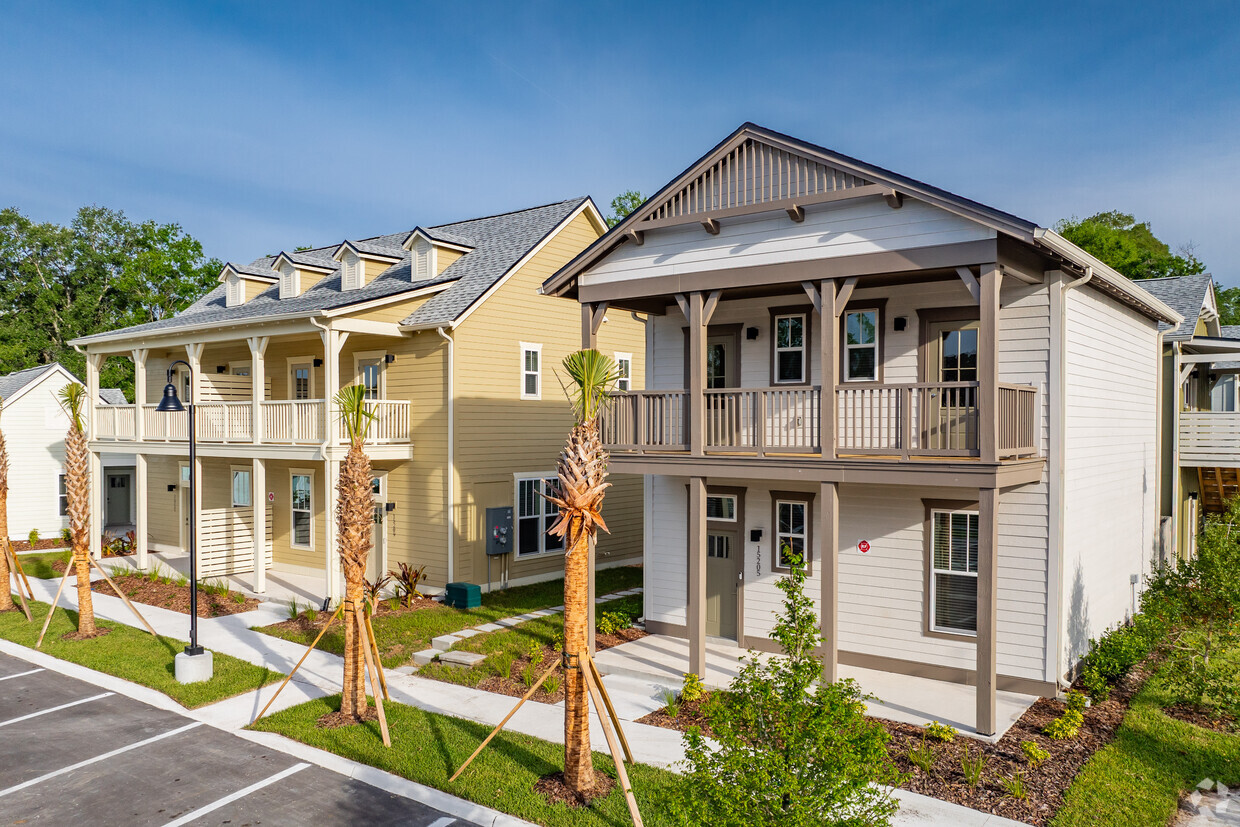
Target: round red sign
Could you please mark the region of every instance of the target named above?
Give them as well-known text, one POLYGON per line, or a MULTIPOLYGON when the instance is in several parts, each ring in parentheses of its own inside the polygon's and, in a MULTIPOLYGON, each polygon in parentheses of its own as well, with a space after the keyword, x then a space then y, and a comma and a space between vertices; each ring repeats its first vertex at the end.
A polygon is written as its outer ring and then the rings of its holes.
POLYGON ((858 549, 860 553, 867 553, 870 549, 870 545, 867 541, 863 540, 858 543, 858 549))

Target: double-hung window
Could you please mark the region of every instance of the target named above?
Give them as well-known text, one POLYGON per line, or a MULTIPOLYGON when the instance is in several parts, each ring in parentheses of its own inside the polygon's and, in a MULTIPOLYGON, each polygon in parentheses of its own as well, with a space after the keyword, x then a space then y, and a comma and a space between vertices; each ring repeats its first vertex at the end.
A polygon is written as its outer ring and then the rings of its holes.
POLYGON ((232 468, 232 507, 252 507, 251 469, 232 468))
POLYGON ((536 400, 541 398, 541 344, 521 343, 521 399, 532 399, 536 400))
POLYGON ((803 383, 807 381, 807 364, 806 353, 808 345, 806 331, 806 313, 780 314, 774 317, 774 383, 803 383))
POLYGON ((632 356, 628 353, 616 353, 617 377, 617 391, 628 392, 631 388, 631 370, 632 356))
POLYGON ((978 511, 936 510, 931 510, 931 550, 930 627, 932 631, 962 634, 975 634, 977 627, 977 589, 979 518, 978 511))
POLYGON ((876 381, 878 377, 878 309, 864 309, 855 311, 850 311, 845 314, 845 355, 844 364, 846 381, 876 381))
POLYGON ((547 531, 559 517, 559 509, 541 495, 549 492, 556 481, 554 476, 546 475, 518 478, 516 482, 516 507, 515 511, 516 553, 518 557, 563 550, 563 537, 548 535, 547 531))
POLYGON ((292 531, 291 546, 305 548, 313 548, 312 521, 313 517, 312 488, 312 475, 305 473, 295 473, 291 474, 291 495, 292 531))
POLYGON ((68 516, 66 476, 63 474, 58 475, 58 490, 59 516, 68 516))
POLYGON ((811 502, 805 499, 794 499, 790 497, 776 497, 775 502, 774 562, 776 569, 787 570, 791 568, 794 560, 799 560, 799 567, 808 567, 810 560, 809 523, 811 516, 811 502))

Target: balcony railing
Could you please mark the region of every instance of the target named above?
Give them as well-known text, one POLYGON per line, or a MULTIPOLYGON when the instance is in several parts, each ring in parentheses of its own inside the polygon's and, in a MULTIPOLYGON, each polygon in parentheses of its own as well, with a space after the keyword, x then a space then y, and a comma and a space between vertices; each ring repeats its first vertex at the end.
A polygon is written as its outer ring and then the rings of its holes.
MULTIPOLYGON (((905 459, 912 457, 977 457, 980 453, 979 386, 976 382, 949 383, 843 385, 836 390, 836 454, 842 456, 869 456, 905 459)), ((821 389, 817 387, 706 390, 703 395, 703 452, 712 454, 791 455, 821 452, 821 389)), ((689 450, 688 393, 683 391, 637 391, 613 394, 613 403, 601 419, 602 438, 612 452, 681 452, 689 450)), ((1036 388, 1006 384, 999 387, 998 453, 1001 459, 1037 455, 1036 388)))
POLYGON ((1196 411, 1179 413, 1179 452, 1181 464, 1192 467, 1240 467, 1240 413, 1217 411, 1196 411))
MULTIPOLYGON (((255 443, 310 445, 323 443, 328 432, 328 406, 326 400, 274 400, 259 403, 261 431, 256 440, 252 402, 246 401, 200 403, 195 406, 196 440, 201 443, 255 443)), ((136 439, 136 416, 143 416, 142 441, 183 442, 187 440, 187 418, 183 413, 159 412, 154 404, 101 406, 95 410, 96 440, 131 441, 136 439)), ((367 442, 371 444, 404 444, 411 441, 410 403, 406 400, 376 400, 366 404, 375 415, 367 442)), ((339 424, 335 436, 344 441, 343 429, 339 424)))

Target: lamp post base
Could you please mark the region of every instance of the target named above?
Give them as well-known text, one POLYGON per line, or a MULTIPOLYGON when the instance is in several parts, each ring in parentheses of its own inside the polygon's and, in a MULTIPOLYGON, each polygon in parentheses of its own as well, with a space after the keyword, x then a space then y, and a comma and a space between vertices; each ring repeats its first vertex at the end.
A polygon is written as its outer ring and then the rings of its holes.
POLYGON ((185 684, 206 681, 211 679, 213 675, 213 661, 212 652, 203 650, 202 654, 192 655, 185 652, 179 653, 174 657, 174 671, 176 680, 180 683, 185 684))

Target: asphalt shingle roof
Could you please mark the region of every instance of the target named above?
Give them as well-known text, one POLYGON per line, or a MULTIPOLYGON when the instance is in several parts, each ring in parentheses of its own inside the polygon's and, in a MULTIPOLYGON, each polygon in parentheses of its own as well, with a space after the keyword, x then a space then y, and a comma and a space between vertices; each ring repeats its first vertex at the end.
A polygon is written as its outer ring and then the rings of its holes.
POLYGON ((0 377, 0 399, 8 400, 25 387, 39 378, 45 373, 56 369, 57 363, 52 363, 18 371, 0 377))
POLYGON ((99 395, 105 404, 110 405, 127 405, 127 400, 123 391, 117 388, 100 388, 99 395))
MULTIPOLYGON (((1212 279, 1211 274, 1137 280, 1134 283, 1177 311, 1184 319, 1175 332, 1167 335, 1165 339, 1169 341, 1183 341, 1191 339, 1206 298, 1212 279)), ((1160 321, 1158 330, 1165 331, 1171 326, 1160 321)))
MULTIPOLYGON (((340 308, 445 283, 452 285, 431 298, 401 323, 413 327, 432 327, 450 323, 467 310, 556 227, 588 199, 583 197, 537 207, 428 228, 433 237, 473 247, 437 276, 419 281, 411 281, 410 256, 400 246, 410 231, 374 237, 353 243, 402 254, 402 259, 359 289, 341 292, 339 265, 329 257, 339 244, 285 255, 324 260, 337 268, 296 297, 280 300, 278 284, 274 283, 258 295, 235 307, 226 307, 224 284, 217 286, 179 314, 171 318, 85 337, 78 342, 124 334, 157 333, 191 326, 250 322, 270 318, 311 314, 316 311, 340 308)), ((268 255, 238 269, 277 276, 270 268, 276 257, 268 255)))

